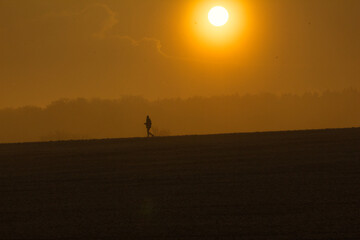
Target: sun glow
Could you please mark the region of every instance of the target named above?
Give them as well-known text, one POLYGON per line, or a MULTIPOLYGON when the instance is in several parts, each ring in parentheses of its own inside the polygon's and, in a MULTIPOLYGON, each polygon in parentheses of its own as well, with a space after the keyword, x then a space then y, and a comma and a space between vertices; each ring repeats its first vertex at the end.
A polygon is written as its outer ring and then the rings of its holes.
POLYGON ((224 25, 228 22, 229 18, 229 14, 227 10, 223 7, 219 6, 216 6, 211 9, 208 14, 208 18, 211 24, 217 27, 223 26, 224 25))
POLYGON ((189 1, 189 3, 184 11, 190 13, 184 15, 184 21, 181 22, 181 26, 184 39, 186 40, 189 47, 187 53, 183 52, 184 55, 189 55, 199 57, 206 59, 214 57, 223 57, 232 56, 241 50, 241 56, 245 57, 245 53, 249 46, 248 28, 246 6, 242 1, 236 0, 198 0, 196 1, 189 1))

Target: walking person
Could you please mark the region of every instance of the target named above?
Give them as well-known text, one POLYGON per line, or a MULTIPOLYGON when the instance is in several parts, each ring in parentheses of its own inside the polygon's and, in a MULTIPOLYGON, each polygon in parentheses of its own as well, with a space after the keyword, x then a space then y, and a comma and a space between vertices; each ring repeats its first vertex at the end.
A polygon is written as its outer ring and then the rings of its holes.
POLYGON ((147 116, 146 121, 144 124, 146 126, 147 132, 147 137, 154 137, 154 136, 150 131, 152 126, 152 122, 149 116, 147 116))

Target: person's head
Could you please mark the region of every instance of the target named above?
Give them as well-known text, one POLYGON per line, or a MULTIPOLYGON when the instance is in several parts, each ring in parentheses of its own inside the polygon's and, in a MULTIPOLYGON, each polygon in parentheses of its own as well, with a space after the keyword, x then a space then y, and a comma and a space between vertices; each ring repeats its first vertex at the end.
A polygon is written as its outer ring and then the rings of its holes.
POLYGON ((147 115, 147 119, 149 119, 149 115, 147 115))

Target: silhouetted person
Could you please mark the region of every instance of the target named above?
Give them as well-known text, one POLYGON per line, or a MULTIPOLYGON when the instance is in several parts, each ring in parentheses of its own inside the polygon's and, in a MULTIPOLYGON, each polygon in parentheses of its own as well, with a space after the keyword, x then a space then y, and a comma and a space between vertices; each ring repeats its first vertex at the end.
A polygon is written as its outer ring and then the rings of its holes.
POLYGON ((146 126, 147 130, 147 137, 151 137, 150 136, 154 137, 154 136, 150 131, 152 124, 152 122, 149 116, 147 116, 146 121, 144 124, 146 126))

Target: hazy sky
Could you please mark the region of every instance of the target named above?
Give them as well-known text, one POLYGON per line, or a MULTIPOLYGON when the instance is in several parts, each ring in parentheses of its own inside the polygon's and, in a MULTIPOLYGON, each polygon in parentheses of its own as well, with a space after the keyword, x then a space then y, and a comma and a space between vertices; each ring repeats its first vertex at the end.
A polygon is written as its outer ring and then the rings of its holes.
POLYGON ((356 0, 227 0, 223 1, 205 0, 101 0, 0 0, 0 107, 28 105, 44 105, 56 99, 83 97, 117 98, 124 95, 140 95, 150 99, 169 97, 181 97, 266 92, 283 93, 287 92, 300 93, 307 91, 339 90, 350 87, 360 88, 360 1, 356 0), (230 22, 222 28, 216 28, 209 25, 206 15, 211 6, 222 5, 230 11, 230 22))

